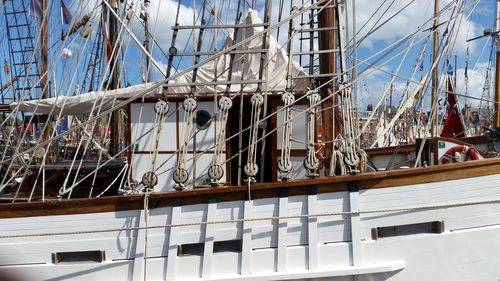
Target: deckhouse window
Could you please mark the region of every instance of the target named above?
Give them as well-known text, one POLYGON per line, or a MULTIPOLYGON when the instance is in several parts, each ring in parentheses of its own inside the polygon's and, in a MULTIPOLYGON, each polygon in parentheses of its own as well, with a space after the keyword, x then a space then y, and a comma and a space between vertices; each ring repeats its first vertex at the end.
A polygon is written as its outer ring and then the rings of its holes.
POLYGON ((212 118, 209 112, 205 110, 198 110, 196 113, 195 122, 198 129, 199 130, 204 130, 209 128, 211 122, 211 118, 212 118))

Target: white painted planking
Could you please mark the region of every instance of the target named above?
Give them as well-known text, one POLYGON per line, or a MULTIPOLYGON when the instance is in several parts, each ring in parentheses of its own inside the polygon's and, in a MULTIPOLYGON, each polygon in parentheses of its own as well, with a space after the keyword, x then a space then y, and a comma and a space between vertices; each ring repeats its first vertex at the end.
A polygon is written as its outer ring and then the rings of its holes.
MULTIPOLYGON (((306 105, 293 105, 292 108, 292 118, 293 116, 292 125, 292 134, 291 149, 306 149, 306 145, 307 119, 307 113, 299 113, 304 111, 309 107, 306 105)), ((277 116, 276 114, 277 122, 277 150, 282 148, 283 120, 283 116, 284 114, 282 106, 277 106, 277 116)))
MULTIPOLYGON (((277 272, 287 272, 287 258, 288 254, 287 250, 288 242, 288 219, 279 219, 278 224, 278 239, 277 244, 278 242, 277 251, 277 272)), ((279 217, 285 217, 289 216, 289 209, 288 202, 289 198, 287 196, 279 197, 279 217)))
MULTIPOLYGON (((227 202, 219 202, 217 205, 217 211, 214 220, 219 221, 229 221, 243 219, 244 215, 244 201, 231 201, 227 202)), ((215 241, 220 241, 242 239, 243 227, 243 222, 230 222, 226 223, 221 223, 215 224, 215 241)))
MULTIPOLYGON (((175 191, 174 187, 175 183, 172 179, 173 174, 176 161, 177 158, 175 154, 158 154, 156 162, 156 174, 158 177, 158 182, 154 189, 155 191, 162 192, 168 192, 175 191)), ((133 154, 131 164, 132 173, 132 177, 136 182, 140 183, 144 174, 149 171, 151 160, 151 154, 133 154)))
MULTIPOLYGON (((252 225, 252 240, 253 248, 260 248, 277 247, 277 238, 278 220, 261 220, 259 221, 254 221, 252 225)), ((260 218, 277 217, 279 214, 278 198, 267 198, 263 199, 257 199, 253 200, 253 204, 252 211, 253 217, 260 218)))
MULTIPOLYGON (((287 246, 300 245, 307 245, 307 218, 292 218, 287 220, 288 225, 287 246)), ((307 215, 307 199, 306 194, 302 196, 290 196, 288 199, 288 212, 289 216, 307 215)))
MULTIPOLYGON (((196 110, 199 111, 203 110, 209 113, 212 118, 209 125, 207 129, 201 130, 197 129, 196 122, 194 125, 193 134, 197 134, 194 138, 196 139, 196 151, 213 151, 215 142, 215 133, 216 135, 215 127, 219 125, 217 121, 213 118, 215 115, 213 101, 198 101, 196 110)), ((184 120, 185 112, 182 108, 179 111, 179 128, 180 140, 182 140, 183 136, 182 134, 184 126, 184 120)), ((193 140, 191 139, 188 144, 188 150, 193 151, 193 140)))
MULTIPOLYGON (((153 142, 156 137, 154 128, 155 124, 156 114, 154 110, 155 103, 132 103, 130 106, 130 126, 131 130, 130 134, 132 143, 137 142, 137 150, 142 151, 151 151, 153 142)), ((174 102, 169 105, 169 110, 164 118, 164 122, 162 126, 162 131, 160 135, 160 140, 158 149, 161 151, 177 151, 177 140, 176 130, 177 119, 175 110, 176 110, 177 103, 174 102)))
POLYGON ((243 223, 242 246, 242 252, 240 258, 241 258, 240 267, 240 273, 243 275, 247 275, 253 272, 253 265, 252 261, 253 255, 253 240, 252 242, 253 221, 249 221, 249 219, 255 218, 253 212, 253 205, 254 201, 248 200, 244 202, 244 219, 247 220, 243 223))
MULTIPOLYGON (((204 236, 204 248, 202 268, 202 278, 208 278, 212 276, 213 264, 214 239, 215 233, 215 225, 211 224, 206 225, 204 236)), ((217 203, 214 199, 214 201, 207 204, 207 212, 206 221, 213 221, 216 215, 217 207, 217 203)))

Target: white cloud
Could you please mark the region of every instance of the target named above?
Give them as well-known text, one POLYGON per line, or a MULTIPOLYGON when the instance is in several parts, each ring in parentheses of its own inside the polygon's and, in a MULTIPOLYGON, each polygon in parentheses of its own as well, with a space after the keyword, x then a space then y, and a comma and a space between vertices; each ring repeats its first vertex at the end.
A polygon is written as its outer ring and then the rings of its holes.
MULTIPOLYGON (((409 6, 405 7, 410 1, 396 1, 391 5, 392 1, 384 2, 385 4, 381 6, 381 1, 365 0, 356 0, 356 21, 357 29, 360 30, 358 41, 364 36, 375 26, 385 24, 363 40, 362 47, 372 48, 376 42, 381 42, 390 43, 415 31, 420 27, 427 29, 433 26, 434 0, 421 0, 412 2, 409 6), (394 14, 395 16, 389 20, 394 14), (403 10, 398 13, 402 8, 403 10)), ((456 21, 456 28, 455 35, 457 35, 455 50, 460 53, 464 53, 468 45, 465 40, 473 35, 479 33, 479 26, 463 16, 456 21)), ((450 29, 453 22, 449 22, 453 9, 447 9, 440 17, 440 22, 443 23, 440 27, 441 36, 449 25, 450 29)), ((452 1, 448 0, 440 0, 440 10, 445 7, 452 1)), ((473 51, 475 43, 471 44, 471 51, 473 51)))
MULTIPOLYGON (((476 69, 467 69, 468 80, 465 79, 465 68, 461 68, 457 69, 457 79, 456 93, 460 95, 465 95, 473 98, 463 97, 459 96, 460 104, 461 108, 466 105, 476 107, 480 105, 480 98, 484 99, 481 106, 484 108, 489 104, 485 101, 494 99, 494 85, 492 80, 494 75, 494 69, 490 69, 490 79, 485 91, 486 74, 488 66, 487 62, 477 63, 476 69)), ((367 76, 359 82, 358 90, 361 109, 365 109, 367 104, 371 104, 376 105, 384 92, 388 88, 391 77, 388 73, 391 70, 388 68, 384 68, 384 72, 377 71, 367 76)), ((398 106, 402 98, 403 93, 406 88, 406 80, 397 78, 393 84, 393 105, 398 106)), ((445 93, 444 74, 440 78, 441 99, 445 97, 445 93)), ((426 111, 429 106, 430 87, 426 89, 424 107, 426 111)), ((408 88, 408 92, 412 93, 416 85, 411 83, 408 88)), ((387 94, 385 99, 388 106, 389 104, 389 94, 387 94)))
MULTIPOLYGON (((149 11, 149 31, 155 38, 158 44, 164 49, 169 49, 172 39, 173 32, 172 27, 175 26, 176 14, 178 6, 178 2, 174 0, 151 0, 149 11)), ((141 0, 131 0, 127 2, 127 7, 133 7, 133 11, 136 16, 131 17, 131 28, 135 35, 143 41, 144 35, 144 30, 140 23, 139 17, 143 1, 141 0)), ((78 1, 78 5, 74 3, 71 8, 76 15, 80 15, 86 14, 92 11, 98 12, 102 11, 98 8, 100 1, 96 0, 91 0, 87 1, 78 1)), ((181 3, 179 11, 179 18, 178 23, 181 25, 193 24, 193 9, 181 3)), ((180 31, 178 36, 176 45, 184 47, 189 37, 189 32, 183 31, 185 32, 180 31)), ((98 15, 94 15, 94 21, 99 19, 98 15)))
MULTIPOLYGON (((428 21, 425 28, 432 27, 432 22, 433 6, 434 0, 419 0, 414 2, 400 13, 390 20, 382 27, 369 36, 363 43, 363 47, 372 47, 376 44, 387 45, 404 36, 413 32, 428 21)), ((167 51, 171 44, 173 32, 171 27, 174 25, 178 2, 174 0, 151 0, 150 9, 150 32, 155 35, 156 40, 163 50, 167 51)), ((392 1, 386 1, 384 6, 369 21, 371 15, 379 8, 383 1, 363 0, 356 0, 356 17, 358 30, 367 22, 358 39, 370 29, 380 16, 379 25, 406 5, 411 0, 397 0, 393 2, 392 6, 388 7, 392 1)), ((479 25, 464 18, 457 22, 457 39, 454 51, 460 55, 464 55, 467 45, 464 40, 479 34, 479 25)), ((389 75, 383 76, 379 74, 364 79, 372 93, 381 93, 384 84, 391 79, 389 75)), ((221 21, 233 25, 236 14, 236 4, 229 2, 223 7, 218 7, 218 14, 221 21)), ((193 24, 193 18, 194 8, 187 6, 193 2, 187 1, 180 5, 179 24, 184 25, 193 24)), ((178 35, 176 45, 180 52, 184 50, 184 46, 188 43, 187 52, 193 49, 191 30, 181 30, 178 35)), ((281 26, 279 42, 286 48, 288 25, 281 26)), ((277 23, 279 11, 278 1, 272 1, 273 6, 272 10, 271 23, 277 23)), ((134 33, 140 36, 143 32, 136 17, 133 25, 134 33)), ((289 15, 289 2, 285 1, 284 9, 282 13, 282 19, 289 15)), ((140 12, 141 0, 132 0, 137 14, 140 12)), ((213 35, 207 31, 204 47, 206 51, 211 40, 208 34, 213 35)), ((259 0, 257 6, 260 10, 260 16, 263 17, 263 0, 259 0)), ((299 51, 298 34, 293 45, 294 51, 299 51)), ((97 0, 86 1, 87 9, 91 9, 97 0)), ((167 59, 156 51, 157 61, 163 62, 167 59)), ((451 9, 440 18, 442 22, 450 17, 451 9)), ((302 47, 305 51, 309 49, 309 40, 304 40, 302 47)), ((452 1, 451 0, 440 0, 441 9, 452 1)), ((298 16, 295 22, 296 28, 300 28, 298 16)), ((219 46, 223 39, 223 34, 219 33, 219 46)), ((307 55, 302 60, 303 65, 307 64, 307 55)), ((476 43, 471 43, 471 54, 476 43)), ((304 17, 305 22, 309 16, 307 12, 304 17)), ((367 54, 371 54, 377 50, 370 50, 367 54)), ((206 19, 210 16, 207 8, 206 19)), ((441 30, 444 31, 446 25, 442 25, 441 30)), ((191 62, 191 57, 184 60, 191 62)), ((201 7, 197 4, 197 11, 201 7)), ((429 62, 426 58, 426 67, 429 62)), ((228 28, 229 33, 233 31, 228 28)), ((310 34, 305 34, 306 38, 310 34)), ((471 0, 466 2, 470 4, 471 0)))
MULTIPOLYGON (((172 40, 173 31, 170 27, 175 26, 176 13, 178 4, 177 1, 171 0, 152 0, 150 7, 150 23, 151 33, 156 37, 159 44, 163 49, 168 49, 172 40)), ((193 8, 180 4, 178 24, 185 25, 193 24, 193 8)), ((176 44, 178 46, 184 46, 189 38, 189 34, 185 31, 180 31, 176 44)))
MULTIPOLYGON (((489 82, 489 86, 485 81, 488 65, 487 62, 478 63, 475 69, 468 69, 468 79, 466 82, 465 75, 465 69, 460 67, 457 71, 457 92, 460 94, 470 96, 476 98, 481 98, 485 99, 490 100, 494 99, 494 88, 493 86, 494 68, 490 69, 489 72, 490 77, 489 82), (485 91, 485 85, 487 86, 485 91)), ((464 104, 478 106, 480 103, 480 101, 475 99, 460 98, 462 106, 464 104)), ((483 102, 483 106, 485 106, 486 102, 483 102)))

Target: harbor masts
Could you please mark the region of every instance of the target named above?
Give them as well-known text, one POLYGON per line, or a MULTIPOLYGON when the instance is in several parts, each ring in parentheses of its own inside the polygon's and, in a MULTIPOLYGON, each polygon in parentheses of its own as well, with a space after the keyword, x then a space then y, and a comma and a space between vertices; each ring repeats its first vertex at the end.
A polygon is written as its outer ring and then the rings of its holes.
MULTIPOLYGON (((48 0, 42 0, 41 3, 42 16, 41 29, 41 39, 42 47, 41 51, 42 73, 42 99, 46 99, 49 98, 49 89, 48 80, 49 82, 48 75, 49 77, 48 70, 48 9, 48 0)), ((50 116, 47 116, 46 124, 43 128, 42 133, 43 140, 48 140, 50 136, 50 116)), ((44 146, 47 150, 48 145, 44 146)))
POLYGON ((495 117, 494 124, 495 128, 499 128, 500 126, 500 83, 500 36, 500 0, 496 0, 496 8, 495 29, 496 51, 496 58, 495 81, 495 101, 494 105, 495 117))
POLYGON ((42 79, 43 87, 42 98, 45 99, 49 97, 48 73, 48 15, 48 0, 41 0, 42 15, 41 30, 42 39, 41 37, 42 45, 41 53, 42 69, 42 79))
MULTIPOLYGON (((438 118, 437 113, 438 91, 438 68, 434 67, 432 74, 432 91, 431 114, 432 117, 430 121, 431 123, 431 136, 433 137, 437 136, 437 120, 438 118)), ((434 13, 433 36, 433 59, 434 63, 438 58, 439 40, 438 34, 439 18, 439 0, 435 0, 434 7, 434 13)))
MULTIPOLYGON (((149 26, 148 28, 149 20, 149 10, 150 0, 144 0, 144 10, 142 14, 144 26, 144 47, 147 53, 151 53, 150 47, 149 34, 149 26)), ((151 76, 150 64, 150 60, 149 56, 146 56, 144 82, 149 82, 151 79, 150 74, 151 76)))

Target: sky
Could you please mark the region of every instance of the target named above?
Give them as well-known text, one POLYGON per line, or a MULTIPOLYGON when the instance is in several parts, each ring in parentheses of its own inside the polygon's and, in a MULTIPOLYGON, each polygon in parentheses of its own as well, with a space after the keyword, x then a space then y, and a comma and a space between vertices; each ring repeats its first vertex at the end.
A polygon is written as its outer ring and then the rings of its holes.
MULTIPOLYGON (((393 73, 398 77, 393 80, 393 102, 400 100, 408 81, 417 81, 431 66, 432 41, 427 39, 431 32, 428 28, 432 26, 433 0, 357 0, 348 2, 348 28, 352 37, 353 23, 352 2, 355 3, 357 38, 361 43, 357 49, 358 73, 365 69, 366 61, 375 62, 379 70, 371 70, 360 74, 357 89, 359 106, 364 107, 369 103, 376 104, 388 86, 393 73), (415 32, 418 28, 422 29, 413 37, 381 58, 377 54, 383 49, 415 32), (403 60, 406 48, 410 44, 412 38, 414 45, 403 60), (424 55, 422 61, 416 61, 422 51, 424 55), (370 31, 373 27, 379 25, 378 29, 370 31)), ((462 94, 477 97, 483 96, 484 79, 490 55, 491 37, 486 37, 467 43, 466 40, 481 35, 485 28, 493 29, 495 0, 464 0, 464 14, 455 20, 448 21, 453 15, 453 8, 446 9, 447 5, 456 1, 440 0, 439 5, 443 12, 439 19, 445 23, 440 26, 440 38, 447 39, 443 35, 446 29, 457 34, 455 43, 449 45, 448 57, 454 67, 455 57, 457 62, 457 91, 462 94), (465 78, 465 69, 467 64, 468 81, 465 78)), ((89 53, 94 41, 82 39, 77 33, 60 45, 60 33, 68 30, 69 26, 60 24, 59 7, 59 0, 53 0, 51 17, 50 56, 54 62, 55 89, 61 94, 66 95, 73 93, 84 78, 88 56, 78 61, 79 54, 89 53), (66 58, 62 56, 64 47, 72 51, 73 56, 66 58)), ((173 39, 173 31, 171 27, 175 22, 178 2, 173 0, 151 0, 150 11, 150 30, 156 41, 153 51, 153 57, 164 69, 167 64, 167 53, 173 39)), ((143 78, 144 56, 130 37, 125 35, 126 48, 123 52, 125 59, 123 63, 125 71, 124 80, 126 84, 138 84, 143 78)), ((64 0, 73 15, 73 22, 90 12, 95 13, 91 22, 95 33, 99 22, 97 0, 84 1, 64 0)), ((220 23, 234 23, 236 19, 237 1, 217 1, 209 0, 207 4, 220 23)), ((200 18, 197 14, 202 4, 202 0, 181 0, 178 21, 180 25, 193 24, 194 18, 199 25, 200 18)), ((129 0, 134 14, 130 13, 131 27, 141 43, 143 39, 139 16, 142 6, 140 0, 129 0)), ((176 46, 179 52, 188 52, 193 50, 193 33, 182 29, 177 35, 176 46)), ((206 31, 203 50, 214 50, 221 46, 224 40, 224 33, 215 34, 206 31)), ((272 0, 273 7, 271 14, 273 24, 280 18, 279 0, 272 0)), ((288 27, 284 25, 280 30, 278 41, 286 48, 288 27)), ((174 61, 175 66, 182 69, 192 64, 192 57, 174 61)), ((255 9, 264 17, 264 0, 258 0, 255 9)), ((6 40, 1 40, 4 59, 8 54, 6 40)), ((162 78, 160 71, 153 69, 153 80, 158 80, 162 78)), ((461 99, 462 103, 477 105, 478 101, 470 99, 461 99)), ((291 50, 299 51, 300 46, 299 41, 295 39, 291 50)), ((289 5, 284 5, 282 15, 283 19, 289 12, 289 5)), ((440 73, 446 73, 447 68, 444 63, 439 66, 440 73)), ((242 9, 243 18, 250 7, 246 5, 242 9)), ((206 14, 207 24, 213 24, 212 20, 206 14)), ((302 48, 309 49, 307 42, 303 41, 302 48)), ((415 84, 410 82, 409 91, 415 84)), ((294 26, 299 27, 297 20, 294 26)), ((5 31, 3 23, 0 27, 5 31)), ((277 37, 277 31, 272 34, 277 37)), ((353 61, 352 54, 349 61, 353 61)))
MULTIPOLYGON (((493 29, 495 1, 466 1, 465 15, 457 21, 455 28, 456 40, 454 44, 450 45, 448 53, 448 58, 453 67, 455 67, 455 56, 457 64, 457 89, 460 94, 482 97, 484 82, 484 77, 490 56, 491 38, 487 37, 469 42, 466 40, 479 36, 485 28, 493 29), (467 64, 468 79, 467 83, 464 75, 467 64)), ((411 4, 385 26, 378 30, 362 43, 359 49, 359 58, 368 57, 376 50, 394 42, 412 32, 432 17, 434 1, 425 0, 423 1, 396 1, 387 14, 391 15, 411 2, 411 4)), ((417 64, 416 58, 421 50, 425 48, 425 58, 420 62, 423 71, 418 70, 412 80, 416 80, 431 67, 432 40, 425 41, 425 37, 430 36, 431 30, 421 32, 416 41, 423 39, 408 55, 409 60, 405 60, 399 72, 405 78, 411 77, 414 68, 417 64)), ((387 73, 376 71, 362 82, 368 90, 364 90, 363 97, 368 99, 372 103, 376 103, 377 96, 372 93, 381 92, 387 87, 391 72, 397 72, 397 63, 390 63, 383 68, 387 73)), ((358 5, 361 11, 357 19, 357 26, 362 26, 382 1, 355 1, 363 3, 358 5)), ((441 17, 441 21, 445 22, 440 29, 440 38, 448 26, 451 31, 452 27, 445 24, 451 15, 451 11, 445 11, 441 17)), ((405 79, 396 79, 394 85, 399 98, 406 83, 405 79)), ((461 99, 463 104, 477 104, 477 101, 469 99, 461 99)), ((444 7, 452 1, 440 1, 440 8, 444 7)), ((447 69, 445 65, 440 65, 439 69, 441 73, 445 73, 447 69)), ((430 23, 425 26, 430 27, 430 23)))

